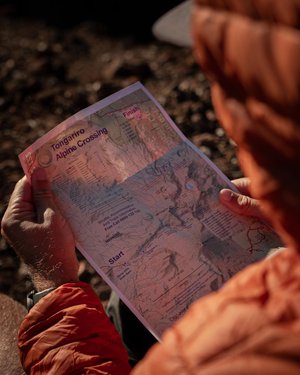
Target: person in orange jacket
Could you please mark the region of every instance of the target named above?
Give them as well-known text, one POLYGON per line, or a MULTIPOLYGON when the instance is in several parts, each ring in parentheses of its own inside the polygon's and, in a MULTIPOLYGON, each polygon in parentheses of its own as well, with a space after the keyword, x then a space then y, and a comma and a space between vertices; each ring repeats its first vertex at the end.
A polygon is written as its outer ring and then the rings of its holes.
POLYGON ((17 184, 2 223, 2 232, 29 268, 37 290, 45 294, 24 319, 19 332, 19 346, 23 367, 28 374, 126 374, 130 372, 135 375, 166 374, 299 374, 300 370, 300 185, 300 130, 299 125, 300 41, 299 26, 300 4, 298 0, 274 1, 261 0, 240 2, 233 0, 195 0, 193 15, 193 32, 195 56, 211 80, 213 102, 220 121, 229 135, 238 144, 238 156, 244 172, 251 180, 249 191, 255 201, 227 190, 220 192, 220 198, 223 203, 237 211, 251 213, 251 207, 256 209, 259 199, 261 211, 272 224, 286 245, 286 249, 239 272, 219 290, 195 302, 183 317, 163 335, 161 343, 154 345, 133 370, 129 367, 127 355, 120 338, 104 312, 100 302, 89 285, 77 281, 78 266, 72 232, 56 207, 48 185, 39 170, 33 175, 32 185, 24 178, 17 184))

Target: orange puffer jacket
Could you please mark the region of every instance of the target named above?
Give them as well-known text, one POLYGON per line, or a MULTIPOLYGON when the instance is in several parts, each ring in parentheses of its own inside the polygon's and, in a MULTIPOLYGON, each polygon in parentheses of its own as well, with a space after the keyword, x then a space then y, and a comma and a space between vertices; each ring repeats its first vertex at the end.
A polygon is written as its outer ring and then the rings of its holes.
POLYGON ((21 353, 21 362, 27 374, 49 375, 86 374, 109 374, 113 375, 128 374, 130 370, 127 353, 122 345, 120 337, 104 311, 101 302, 89 285, 81 282, 77 283, 64 284, 46 296, 33 307, 25 318, 20 328, 18 345, 21 353))

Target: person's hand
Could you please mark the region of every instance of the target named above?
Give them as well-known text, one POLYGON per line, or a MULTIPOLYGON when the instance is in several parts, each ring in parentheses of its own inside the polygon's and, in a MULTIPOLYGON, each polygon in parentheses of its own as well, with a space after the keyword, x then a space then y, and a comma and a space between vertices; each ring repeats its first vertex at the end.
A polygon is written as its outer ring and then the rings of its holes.
POLYGON ((250 181, 247 177, 236 179, 231 181, 237 188, 239 191, 239 193, 233 191, 229 189, 222 189, 219 196, 221 203, 229 209, 234 212, 240 215, 249 216, 255 217, 260 219, 266 221, 266 219, 261 210, 259 201, 251 197, 249 189, 250 181))
POLYGON ((33 175, 31 185, 25 176, 16 185, 9 202, 8 207, 4 215, 1 225, 1 231, 3 236, 21 258, 28 267, 30 273, 37 290, 41 290, 52 287, 56 287, 67 282, 74 282, 78 281, 78 262, 75 251, 75 243, 72 231, 56 206, 47 180, 42 169, 38 169, 33 175))

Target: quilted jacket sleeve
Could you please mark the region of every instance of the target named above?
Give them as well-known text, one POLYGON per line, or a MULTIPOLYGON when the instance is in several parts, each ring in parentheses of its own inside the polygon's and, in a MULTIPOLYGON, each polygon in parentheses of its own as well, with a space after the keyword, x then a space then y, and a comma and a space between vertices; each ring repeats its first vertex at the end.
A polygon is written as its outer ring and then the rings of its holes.
POLYGON ((117 375, 130 373, 126 351, 122 345, 120 337, 107 317, 99 300, 90 286, 84 283, 70 283, 61 286, 46 296, 32 308, 21 325, 19 335, 19 346, 22 364, 26 372, 32 374, 63 375, 72 374, 108 374, 117 375))

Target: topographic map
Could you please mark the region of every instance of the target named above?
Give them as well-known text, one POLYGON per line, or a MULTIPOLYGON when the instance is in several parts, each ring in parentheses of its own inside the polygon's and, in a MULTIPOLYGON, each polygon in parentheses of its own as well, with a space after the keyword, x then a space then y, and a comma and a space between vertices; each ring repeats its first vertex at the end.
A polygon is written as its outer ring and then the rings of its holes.
POLYGON ((280 243, 276 235, 266 224, 251 218, 244 218, 233 214, 220 205, 218 198, 219 191, 225 187, 232 187, 226 177, 192 144, 186 139, 159 104, 140 83, 136 83, 82 111, 63 122, 37 141, 20 155, 22 166, 28 178, 36 167, 44 168, 52 187, 57 203, 70 224, 75 235, 78 248, 93 266, 142 322, 157 338, 185 312, 193 301, 218 288, 234 274, 249 264, 265 257, 270 249, 277 247, 280 243))

